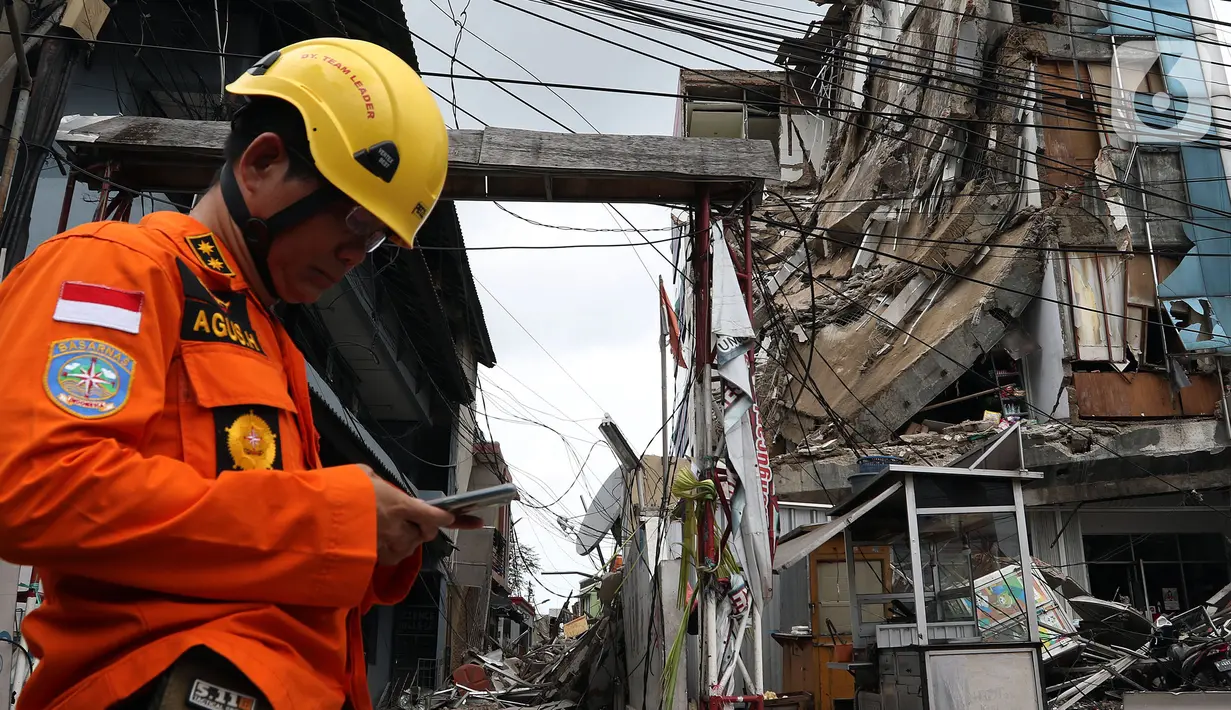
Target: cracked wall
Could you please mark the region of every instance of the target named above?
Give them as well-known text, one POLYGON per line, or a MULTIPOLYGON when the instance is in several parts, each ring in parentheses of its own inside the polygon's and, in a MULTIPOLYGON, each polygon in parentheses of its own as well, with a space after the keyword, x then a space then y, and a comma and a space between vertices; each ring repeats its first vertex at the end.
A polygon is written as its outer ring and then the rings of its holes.
MULTIPOLYGON (((1221 417, 1222 384, 1211 358, 1184 350, 1223 335, 1200 297, 1173 298, 1160 316, 1157 287, 1192 248, 1185 155, 1176 149, 1128 144, 1109 129, 1110 51, 1080 34, 1100 32, 1098 13, 1068 18, 1063 1, 1048 27, 1045 8, 984 0, 942 0, 929 4, 882 2, 831 6, 824 18, 831 31, 803 63, 788 66, 785 79, 799 86, 822 86, 820 93, 786 92, 802 103, 782 124, 809 127, 805 160, 786 142, 792 163, 754 216, 755 323, 761 336, 756 387, 783 498, 823 500, 816 488, 842 489, 860 454, 885 453, 916 463, 944 465, 1017 420, 1034 433, 1056 425, 1081 431, 1061 442, 1070 457, 1131 419, 1221 417)), ((1057 443, 1050 439, 1032 449, 1043 466, 1057 443)), ((1152 466, 1166 453, 1151 451, 1152 466)))

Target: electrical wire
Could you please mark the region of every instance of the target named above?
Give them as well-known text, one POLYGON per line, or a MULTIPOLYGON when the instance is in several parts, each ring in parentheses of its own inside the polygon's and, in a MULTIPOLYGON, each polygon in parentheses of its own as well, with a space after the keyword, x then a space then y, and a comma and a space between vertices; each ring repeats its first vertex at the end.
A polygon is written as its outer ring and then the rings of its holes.
MULTIPOLYGON (((487 81, 495 81, 488 78, 474 78, 479 79, 487 81)), ((181 48, 177 48, 171 47, 173 48, 164 48, 167 49, 176 50, 181 48)), ((1169 200, 1174 198, 1162 197, 1169 200)), ((468 115, 473 117, 473 113, 468 115)), ((1169 215, 1165 215, 1165 217, 1169 217, 1169 215)), ((437 94, 439 96, 438 91, 437 94)), ((443 95, 442 98, 443 101, 443 95)))
MULTIPOLYGON (((911 267, 933 272, 946 277, 954 278, 994 289, 1000 291, 1062 306, 1073 310, 1093 313, 1148 325, 1171 326, 1161 321, 1152 321, 1147 318, 1128 317, 1127 312, 1121 314, 1093 307, 1063 301, 1058 298, 1051 298, 980 279, 973 276, 879 250, 865 245, 860 245, 858 249, 905 264, 911 267)), ((819 233, 814 228, 803 232, 805 236, 809 236, 844 247, 851 244, 819 233)), ((754 220, 781 227, 794 228, 790 225, 770 218, 761 218, 753 216, 754 220)), ((1231 343, 1231 335, 1211 334, 1211 338, 1224 340, 1231 343)))
MULTIPOLYGON (((1180 202, 1175 198, 1167 196, 1162 196, 1162 194, 1153 193, 1149 193, 1156 197, 1160 197, 1163 199, 1167 199, 1167 201, 1176 202, 1180 202)), ((1067 170, 1063 172, 1070 172, 1070 174, 1084 176, 1088 175, 1086 171, 1067 171, 1067 170)), ((1159 213, 1157 213, 1162 215, 1162 217, 1174 219, 1174 215, 1168 215, 1159 213)), ((635 34, 637 34, 632 32, 633 31, 624 30, 624 28, 617 27, 619 31, 620 30, 621 30, 635 34)), ((1183 203, 1189 207, 1194 207, 1196 206, 1191 203, 1183 203)), ((927 148, 931 149, 931 146, 923 146, 923 148, 927 148)), ((546 18, 544 16, 544 20, 548 20, 551 21, 550 18, 546 18)), ((1017 158, 1017 156, 1009 156, 1009 158, 1017 158)), ((1034 161, 1037 166, 1039 161, 1036 160, 1034 161)), ((1207 225, 1206 224, 1206 228, 1213 229, 1215 228, 1211 228, 1207 225)), ((993 153, 998 153, 998 151, 993 151, 993 153)), ((1132 186, 1126 185, 1126 187, 1134 187, 1132 186)), ((1147 212, 1152 212, 1152 210, 1147 210, 1147 212)), ((639 36, 648 39, 650 39, 643 36, 639 36)), ((732 69, 738 69, 733 67, 732 65, 732 69)), ((698 73, 703 75, 706 73, 698 73)), ((938 135, 940 134, 936 132, 932 132, 933 133, 937 133, 938 135)), ((784 84, 783 84, 783 86, 789 86, 784 84)), ((534 16, 533 12, 530 13, 534 16)), ((606 23, 607 26, 610 23, 606 23)), ((1139 192, 1144 192, 1145 194, 1145 191, 1141 191, 1139 192)), ((1225 230, 1219 230, 1222 231, 1227 231, 1225 230)), ((690 53, 693 54, 697 54, 695 53, 690 53)), ((496 1, 500 1, 502 0, 498 0, 496 1)), ((705 38, 703 39, 707 39, 709 38, 705 38)), ((990 167, 992 166, 988 166, 986 167, 990 167)), ((713 44, 713 41, 709 41, 712 42, 713 44)), ((636 52, 636 50, 633 51, 636 52)), ((615 27, 617 26, 612 26, 615 27)), ((682 70, 682 65, 681 68, 682 70)))
MULTIPOLYGON (((28 678, 34 668, 34 662, 31 654, 26 647, 14 640, 4 635, 0 640, 9 644, 20 651, 24 657, 26 662, 26 677, 28 678)), ((0 663, 0 672, 4 671, 0 663)))
POLYGON ((594 405, 601 411, 605 411, 604 407, 595 398, 542 344, 491 291, 476 278, 475 283, 479 285, 492 299, 518 326, 553 362, 594 405))
MULTIPOLYGON (((687 69, 684 66, 642 51, 638 50, 578 28, 541 15, 509 3, 504 0, 492 0, 499 4, 505 5, 552 23, 557 24, 572 30, 615 45, 637 54, 674 66, 680 69, 687 69)), ((1190 202, 1179 200, 1170 196, 1146 191, 1117 179, 1106 181, 1111 184, 1133 190, 1143 195, 1158 197, 1167 201, 1180 203, 1190 207, 1197 207, 1205 212, 1218 215, 1222 210, 1213 210, 1195 205, 1190 202)), ((1175 215, 1170 215, 1147 209, 1140 210, 1147 214, 1154 214, 1167 219, 1203 227, 1209 230, 1222 233, 1231 234, 1231 229, 1220 229, 1210 225, 1189 220, 1177 219, 1175 215)), ((935 147, 887 134, 883 131, 867 129, 872 133, 888 137, 906 144, 922 148, 930 152, 935 150, 935 147)), ((1025 155, 1011 154, 993 150, 989 148, 988 152, 1006 157, 1016 162, 1023 161, 1037 165, 1041 164, 1038 159, 1032 160, 1027 159, 1025 155)), ((688 70, 695 73, 712 78, 721 83, 741 88, 738 84, 699 70, 688 70)), ((656 41, 645 36, 610 23, 604 24, 641 38, 656 41)), ((1058 171, 1085 178, 1088 176, 1088 171, 1063 169, 1058 171)), ((865 128, 852 121, 835 118, 839 122, 861 129, 865 128)), ((948 134, 930 130, 920 129, 942 138, 948 137, 948 134)), ((994 170, 997 169, 982 161, 975 161, 975 163, 994 170)), ((927 120, 929 117, 925 116, 917 111, 906 109, 909 113, 913 113, 927 120)), ((704 59, 709 58, 690 52, 686 52, 704 59)), ((723 64, 733 69, 744 71, 730 65, 723 64)), ((792 88, 788 85, 782 83, 783 87, 792 88)), ((1042 167, 1054 167, 1048 164, 1042 167)), ((668 47, 665 43, 658 42, 668 47)), ((958 130, 963 130, 958 126, 958 130)))
MULTIPOLYGON (((988 147, 984 151, 1018 162, 1032 163, 1038 167, 1086 179, 1090 175, 1088 171, 1077 168, 1073 169, 1056 167, 1063 164, 1058 161, 1045 161, 1037 158, 1030 160, 1025 153, 1013 153, 998 151, 988 147)), ((1117 178, 1104 180, 1111 186, 1135 189, 1140 193, 1172 202, 1180 202, 1191 208, 1196 207, 1213 216, 1231 217, 1231 212, 1199 206, 1167 195, 1145 191, 1117 178)), ((924 120, 948 126, 957 131, 964 131, 962 121, 937 118, 928 116, 920 111, 892 102, 857 92, 868 98, 896 108, 905 113, 924 120)), ((626 28, 586 15, 582 12, 555 4, 558 0, 534 0, 538 2, 551 4, 636 37, 670 47, 667 43, 660 41, 626 28)), ((853 121, 835 118, 839 122, 904 143, 925 149, 930 152, 935 151, 935 147, 912 141, 902 137, 894 136, 884 131, 862 126, 853 121)), ((708 61, 715 62, 727 68, 738 71, 745 71, 733 65, 713 59, 689 50, 677 49, 677 51, 708 61)), ((614 43, 628 50, 683 69, 687 68, 675 63, 626 46, 614 43)), ((562 24, 551 18, 547 18, 509 3, 504 0, 492 0, 500 4, 509 6, 556 24, 562 24)), ((953 138, 949 133, 917 127, 920 131, 934 135, 939 138, 953 138)), ((694 33, 690 35, 708 43, 722 47, 725 46, 707 36, 694 33)), ((1219 229, 1189 220, 1179 220, 1216 231, 1231 234, 1231 229, 1219 229)), ((723 83, 739 86, 733 82, 723 80, 696 69, 689 71, 720 80, 723 83)), ((797 88, 784 82, 774 81, 779 87, 791 89, 797 88)), ((583 34, 590 34, 575 27, 563 25, 583 34)), ((1176 216, 1156 213, 1165 218, 1176 220, 1176 216)), ((993 170, 997 168, 981 161, 982 166, 993 170)), ((767 61, 755 56, 739 53, 759 61, 767 61)), ((615 42, 595 35, 589 35, 608 42, 615 42)), ((744 89, 748 91, 759 91, 753 89, 744 89)), ((858 108, 853 105, 847 104, 853 108, 858 108)), ((1148 213, 1152 211, 1142 210, 1148 213)))
MULTIPOLYGON (((938 354, 962 369, 994 386, 1000 386, 997 382, 975 371, 969 366, 957 360, 940 349, 924 340, 908 330, 874 312, 871 308, 857 300, 851 298, 822 281, 817 281, 821 286, 836 296, 842 298, 853 306, 862 310, 877 321, 919 343, 930 351, 938 354)), ((1178 492, 1187 495, 1187 491, 1163 477, 1136 463, 1122 454, 1092 437, 1081 434, 1073 425, 1049 414, 1027 402, 1028 407, 1047 419, 1064 427, 1071 433, 1081 436, 1093 445, 1105 450, 1115 458, 1140 471, 1178 492)), ((1206 507, 1231 520, 1231 515, 1204 502, 1206 507)), ((800 230, 806 233, 806 229, 800 224, 800 230)))
MULTIPOLYGON (((1163 215, 1163 216, 1168 217, 1172 219, 1174 219, 1174 216, 1167 215, 1163 215)), ((1196 205, 1194 205, 1191 203, 1183 203, 1191 206, 1196 207, 1196 205)), ((1175 201, 1174 198, 1166 197, 1165 198, 1165 199, 1169 199, 1173 201, 1175 201)), ((502 2, 502 0, 493 0, 497 2, 502 2)), ((1227 231, 1225 230, 1217 230, 1220 231, 1227 231)), ((1144 193, 1142 190, 1143 194, 1147 194, 1148 193, 1144 193)), ((925 145, 924 147, 926 147, 925 145)), ((1204 209, 1203 207, 1202 209, 1204 209)), ((1207 211, 1209 211, 1208 209, 1207 211)), ((1231 233, 1230 231, 1229 233, 1231 233)))
MULTIPOLYGON (((469 34, 482 44, 495 52, 519 68, 532 78, 537 84, 546 88, 563 103, 567 106, 593 130, 598 133, 600 131, 574 106, 562 96, 555 91, 553 87, 548 86, 543 82, 531 71, 515 59, 496 47, 462 24, 458 32, 463 31, 469 34)), ((446 11, 434 0, 428 0, 432 5, 442 12, 446 11)), ((450 81, 454 81, 458 76, 450 69, 450 81)), ((425 73, 420 76, 427 76, 425 73)))
MULTIPOLYGON (((891 258, 895 258, 895 257, 891 255, 887 255, 885 256, 890 256, 891 258)), ((1081 306, 1076 306, 1076 308, 1081 308, 1081 306)), ((1098 313, 1102 313, 1102 311, 1098 311, 1098 313)), ((1098 310, 1096 309, 1090 309, 1093 310, 1098 310)), ((882 253, 880 252, 875 252, 878 253, 882 253)), ((1148 322, 1150 321, 1145 321, 1148 322)))
MULTIPOLYGON (((549 84, 542 82, 526 82, 508 79, 494 79, 482 76, 465 76, 452 73, 435 73, 425 72, 422 76, 436 76, 454 79, 470 79, 498 83, 522 83, 559 88, 572 88, 584 90, 607 91, 617 91, 623 93, 647 93, 651 95, 671 96, 677 98, 687 98, 681 95, 673 95, 661 92, 639 92, 635 90, 617 89, 609 89, 605 87, 594 87, 581 85, 549 84)), ((122 42, 101 40, 94 40, 93 43, 106 45, 145 48, 158 51, 183 52, 253 59, 258 59, 259 55, 175 46, 161 46, 129 41, 122 42)), ((1069 35, 1059 32, 1055 28, 1047 30, 1054 34, 1075 37, 1085 40, 1096 41, 1100 35, 1069 35)), ((64 37, 49 35, 30 35, 37 37, 46 37, 56 39, 87 41, 80 38, 64 37)), ((938 12, 962 15, 958 11, 941 8, 927 8, 938 12)), ((993 18, 978 18, 982 21, 1006 24, 1013 24, 1006 21, 993 18)), ((1209 21, 1193 16, 1186 16, 1204 23, 1209 21)), ((919 6, 914 3, 905 2, 904 4, 912 6, 919 6)), ((1187 36, 1176 36, 1185 39, 1193 39, 1187 36)), ((1126 4, 1126 7, 1142 8, 1126 4)), ((328 21, 313 15, 324 22, 328 21)), ((1215 24, 1228 24, 1215 21, 1215 24)), ((386 19, 392 19, 382 13, 386 19)), ((897 44, 892 41, 886 44, 897 44)), ((380 11, 372 6, 372 10, 380 11)), ((1215 64, 1222 64, 1217 62, 1211 62, 1215 64)))
MULTIPOLYGON (((471 246, 453 247, 417 246, 414 248, 428 251, 466 251, 535 250, 549 250, 595 248, 635 248, 650 245, 668 243, 674 241, 674 237, 646 242, 642 244, 636 243, 604 243, 539 245, 521 244, 489 246, 471 246)), ((574 228, 574 231, 588 231, 583 228, 574 228)), ((549 228, 553 225, 539 225, 549 228)))
MULTIPOLYGON (((582 421, 601 421, 601 417, 589 418, 580 418, 571 416, 541 395, 536 388, 532 388, 501 365, 497 365, 496 369, 498 369, 511 380, 520 386, 547 406, 556 411, 561 416, 547 415, 567 423, 572 423, 587 435, 593 435, 592 431, 581 425, 582 421)), ((520 401, 516 394, 493 380, 489 379, 489 383, 498 389, 514 401, 520 401)), ((527 406, 523 405, 527 409, 531 409, 527 406)))
MULTIPOLYGON (((768 45, 764 51, 788 58, 809 59, 814 55, 796 55, 783 44, 792 38, 776 34, 749 30, 750 22, 744 13, 734 14, 699 2, 687 0, 662 0, 667 3, 684 7, 709 9, 713 13, 732 15, 740 21, 716 20, 712 16, 671 10, 633 0, 533 0, 545 4, 561 2, 581 6, 585 3, 603 5, 615 11, 640 11, 651 15, 686 23, 690 21, 713 32, 760 41, 768 45)), ((957 17, 955 23, 978 22, 1018 29, 1026 27, 1035 32, 1095 44, 1106 44, 1114 47, 1116 37, 1163 38, 1191 41, 1195 44, 1211 44, 1221 48, 1223 42, 1203 38, 1176 28, 1177 33, 1160 32, 1157 27, 1139 34, 1114 35, 1097 32, 1080 34, 1072 31, 1066 31, 1055 25, 1028 24, 994 17, 977 17, 963 9, 954 9, 905 0, 898 0, 898 5, 957 17)), ((1102 5, 1127 8, 1167 16, 1175 16, 1197 24, 1227 26, 1231 24, 1215 19, 1204 19, 1192 14, 1179 13, 1115 0, 1098 4, 1070 3, 1099 11, 1102 5)), ((812 24, 778 18, 774 18, 789 24, 768 23, 761 19, 757 25, 801 33, 808 32, 812 24)), ((904 25, 898 32, 955 41, 960 37, 905 26, 905 21, 913 17, 909 14, 902 18, 904 25)), ((1062 12, 1057 9, 1056 14, 1088 21, 1088 17, 1062 12)), ((1202 59, 1206 64, 1231 67, 1231 63, 1202 59)), ((876 38, 876 43, 901 44, 895 41, 876 38)), ((940 52, 939 56, 957 58, 956 53, 940 52)), ((1178 55, 1163 52, 1162 56, 1173 57, 1178 55)), ((848 31, 843 34, 848 37, 853 35, 848 31)), ((1217 81, 1215 85, 1228 85, 1217 81)))
MULTIPOLYGON (((607 24, 596 18, 595 13, 692 37, 713 45, 729 49, 735 47, 760 52, 772 53, 787 38, 777 35, 752 35, 753 39, 765 43, 766 47, 725 38, 716 40, 715 33, 730 35, 746 34, 737 25, 704 23, 697 25, 694 16, 673 12, 630 0, 533 0, 538 3, 567 10, 602 24, 607 24), (673 25, 665 23, 665 18, 677 23, 673 25), (690 30, 690 24, 701 28, 690 30)), ((853 55, 843 51, 842 64, 865 65, 871 70, 916 76, 915 84, 932 76, 928 69, 911 69, 915 64, 898 60, 901 55, 927 68, 939 59, 947 59, 951 64, 968 63, 973 67, 1013 69, 985 58, 972 60, 959 56, 955 51, 939 47, 925 53, 914 45, 893 40, 879 39, 865 41, 862 37, 847 34, 846 39, 853 39, 853 47, 864 50, 853 55), (889 47, 897 49, 883 64, 876 63, 873 57, 889 47), (870 57, 864 61, 853 58, 865 52, 870 57)), ((947 74, 946 80, 973 91, 998 86, 1010 86, 1010 97, 1021 98, 1013 93, 1019 88, 986 73, 977 79, 961 74, 951 68, 941 73, 947 74)), ((1054 105, 1064 108, 1063 100, 1072 95, 1068 85, 1062 81, 1052 84, 1043 79, 1041 86, 1064 89, 1065 93, 1039 92, 1043 98, 1058 98, 1062 101, 1054 105)), ((924 32, 910 28, 903 30, 955 44, 963 40, 959 36, 924 32)), ((822 94, 782 82, 775 82, 804 94, 822 98, 822 94)), ((741 55, 776 67, 777 63, 766 58, 732 50, 741 55)), ((941 86, 930 86, 932 90, 964 96, 968 93, 941 86)), ((788 58, 812 59, 812 55, 798 56, 783 49, 780 54, 788 58)), ((1108 90, 1117 88, 1078 78, 1077 79, 1108 90)), ((1151 107, 1147 111, 1151 116, 1164 116, 1151 107)), ((697 56, 694 52, 677 48, 681 52, 697 56)), ((969 122, 981 123, 981 119, 963 119, 969 122)), ((1223 82, 1210 81, 1214 85, 1227 85, 1223 82)), ((1094 100, 1091 105, 1107 106, 1094 100)), ((773 101, 779 97, 763 94, 773 101)), ((641 36, 651 41, 662 42, 649 37, 641 36)), ((992 97, 992 103, 1004 103, 992 97)), ((626 28, 611 25, 627 32, 626 28)))
MULTIPOLYGON (((600 228, 550 224, 537 221, 513 212, 499 203, 495 201, 493 204, 506 213, 520 220, 535 226, 565 231, 593 232, 598 233, 612 232, 625 233, 637 231, 644 232, 671 231, 673 227, 637 228, 600 228)), ((673 241, 674 237, 647 243, 655 244, 673 241)))

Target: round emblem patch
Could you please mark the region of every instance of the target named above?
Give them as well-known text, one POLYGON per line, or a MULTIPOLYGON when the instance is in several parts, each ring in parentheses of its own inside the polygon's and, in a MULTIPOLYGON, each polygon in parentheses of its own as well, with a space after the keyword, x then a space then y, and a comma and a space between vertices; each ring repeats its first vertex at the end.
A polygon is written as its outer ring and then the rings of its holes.
POLYGON ((268 423, 252 411, 239 416, 226 430, 228 451, 239 470, 271 469, 276 459, 277 451, 276 436, 268 423))
POLYGON ((62 409, 80 418, 95 419, 111 416, 120 410, 128 401, 135 362, 126 352, 106 342, 90 339, 65 339, 52 344, 45 377, 45 390, 53 402, 62 409))

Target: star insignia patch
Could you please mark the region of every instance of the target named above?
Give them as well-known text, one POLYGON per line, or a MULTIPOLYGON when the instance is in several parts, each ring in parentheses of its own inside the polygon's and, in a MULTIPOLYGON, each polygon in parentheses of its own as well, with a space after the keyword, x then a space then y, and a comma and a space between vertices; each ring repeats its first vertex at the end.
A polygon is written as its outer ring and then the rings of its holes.
POLYGON ((235 271, 224 257, 215 237, 211 232, 202 235, 186 237, 186 240, 192 249, 193 255, 202 266, 216 273, 231 277, 235 276, 235 271))

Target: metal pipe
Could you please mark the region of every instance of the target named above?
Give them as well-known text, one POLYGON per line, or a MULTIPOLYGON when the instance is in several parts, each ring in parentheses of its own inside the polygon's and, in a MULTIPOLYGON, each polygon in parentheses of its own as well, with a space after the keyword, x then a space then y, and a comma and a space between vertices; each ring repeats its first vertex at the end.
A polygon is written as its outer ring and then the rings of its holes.
MULTIPOLYGON (((64 14, 66 3, 61 3, 59 7, 43 22, 38 26, 24 42, 22 46, 27 56, 43 42, 43 36, 51 32, 60 22, 64 14)), ((0 83, 6 82, 10 75, 17 67, 18 56, 15 51, 0 67, 0 83)))
MULTIPOLYGON (((1019 540, 1019 549, 1021 576, 1025 590, 1030 590, 1034 588, 1033 564, 1030 550, 1028 529, 1021 480, 1012 481, 1016 528, 1019 540)), ((1041 640, 1037 618, 1036 600, 1034 593, 1025 593, 1025 625, 1027 629, 1028 639, 1032 644, 1040 644, 1041 640)))
MULTIPOLYGON (((716 690, 718 695, 725 695, 729 692, 728 688, 741 654, 741 647, 751 619, 751 608, 744 613, 741 619, 731 647, 732 653, 731 661, 718 681, 716 690)), ((723 660, 726 661, 725 646, 724 648, 723 660)))
MULTIPOLYGON (((913 591, 915 604, 916 628, 916 645, 929 646, 929 634, 927 623, 925 592, 922 564, 921 543, 913 474, 907 473, 905 477, 905 491, 907 511, 909 548, 911 557, 913 591)), ((856 595, 852 594, 852 600, 856 595)))
MULTIPOLYGON (((750 323, 755 333, 756 327, 753 302, 753 247, 751 231, 751 220, 752 206, 750 198, 743 204, 743 242, 745 282, 745 301, 750 323)), ((753 652, 752 692, 759 694, 764 692, 764 657, 761 605, 754 600, 752 612, 753 652)), ((757 436, 760 425, 756 404, 755 381, 756 372, 755 361, 755 342, 749 350, 747 357, 749 373, 749 383, 754 406, 750 410, 749 422, 756 450, 757 469, 757 479, 759 484, 761 477, 761 457, 760 445, 761 437, 757 436)), ((761 483, 761 489, 767 494, 764 503, 766 507, 766 519, 772 528, 768 532, 772 543, 774 532, 772 525, 772 501, 769 497, 767 488, 761 483)))
POLYGON ((752 692, 757 695, 765 692, 764 669, 764 660, 762 615, 760 606, 754 602, 752 611, 753 639, 753 653, 752 692))
POLYGON ((110 180, 112 173, 112 165, 108 163, 103 174, 104 179, 99 190, 99 202, 94 214, 93 221, 101 221, 105 218, 108 205, 110 201, 110 194, 112 186, 110 180))
MULTIPOLYGON (((694 360, 697 368, 699 416, 696 423, 695 460, 699 466, 700 478, 710 476, 709 463, 712 458, 711 435, 713 404, 711 389, 711 336, 712 332, 711 299, 711 245, 710 196, 708 186, 704 186, 699 199, 696 229, 694 233, 694 253, 697 263, 695 340, 696 348, 694 360)), ((699 573, 698 578, 698 590, 701 594, 702 646, 703 652, 701 692, 707 697, 715 693, 714 684, 718 678, 716 601, 699 573)), ((699 558, 709 565, 714 561, 713 536, 714 506, 707 502, 702 508, 698 533, 699 558)))
POLYGON ((1215 358, 1221 391, 1221 400, 1224 422, 1227 429, 1228 436, 1231 437, 1231 413, 1228 413, 1226 393, 1226 386, 1223 377, 1221 365, 1221 356, 1216 355, 1215 358))
MULTIPOLYGON (((670 301, 664 301, 660 306, 660 365, 661 387, 661 415, 663 424, 661 435, 662 457, 661 461, 662 489, 662 499, 659 505, 665 508, 669 507, 671 478, 668 473, 669 466, 670 419, 670 411, 667 362, 669 347, 669 319, 666 310, 670 305, 670 301)), ((664 280, 659 276, 660 293, 666 295, 664 280)), ((656 571, 658 559, 656 554, 655 565, 656 571)))
POLYGON ((77 171, 70 168, 67 174, 61 212, 56 234, 64 232, 67 228, 69 218, 77 181, 77 171))
POLYGON ((13 0, 5 0, 5 16, 8 22, 18 73, 19 91, 2 171, 0 171, 0 222, 3 221, 9 190, 15 170, 17 157, 29 105, 32 81, 19 25, 16 14, 13 0))
MULTIPOLYGON (((744 267, 746 290, 745 295, 746 305, 751 322, 754 314, 753 299, 753 248, 751 236, 751 202, 746 200, 743 211, 743 233, 744 267)), ((755 321, 753 325, 755 330, 755 321)))

